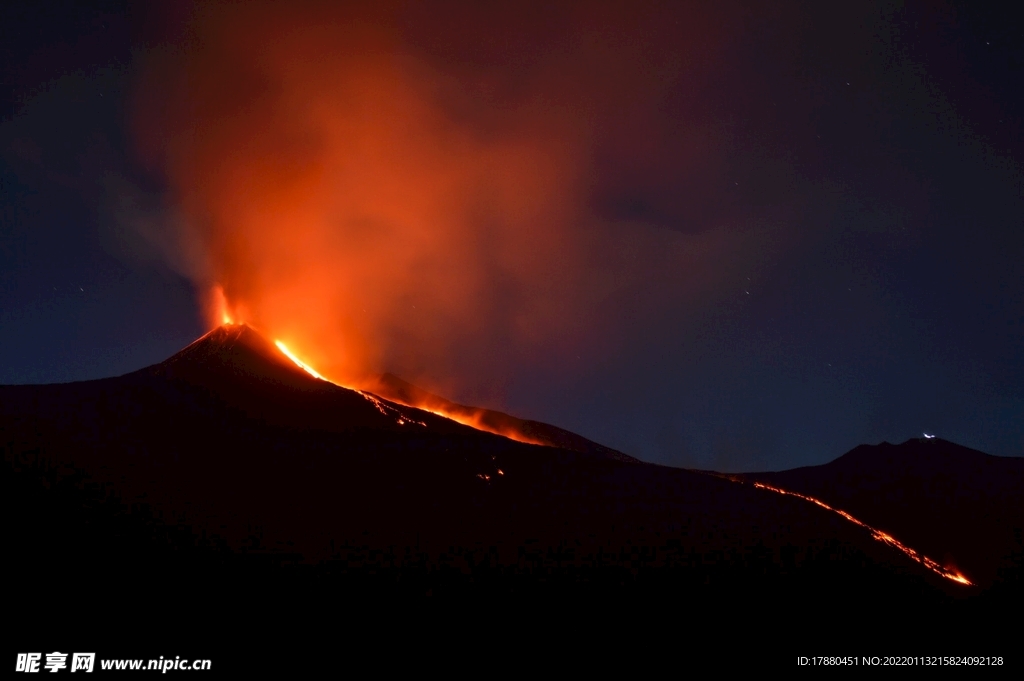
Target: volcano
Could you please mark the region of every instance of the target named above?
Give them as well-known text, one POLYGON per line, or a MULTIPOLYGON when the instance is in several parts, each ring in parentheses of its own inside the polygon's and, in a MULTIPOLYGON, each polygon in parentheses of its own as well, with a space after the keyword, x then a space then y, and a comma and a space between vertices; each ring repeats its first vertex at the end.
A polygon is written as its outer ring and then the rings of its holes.
MULTIPOLYGON (((886 608, 915 614, 981 601, 983 589, 951 583, 873 537, 870 532, 799 498, 776 494, 725 476, 647 464, 552 426, 487 411, 489 429, 515 428, 541 444, 531 444, 457 422, 407 403, 461 409, 394 377, 382 378, 380 394, 351 390, 314 377, 249 326, 225 324, 162 363, 120 377, 68 384, 0 386, 0 433, 4 448, 9 551, 26 613, 58 607, 63 593, 102 593, 108 614, 143 603, 186 598, 215 620, 229 618, 233 626, 310 618, 325 608, 400 606, 422 602, 531 603, 544 608, 617 603, 669 607, 751 628, 787 612, 787 625, 818 631, 806 614, 822 608, 886 608)), ((872 453, 882 450, 858 450, 820 470, 753 476, 835 499, 943 558, 946 545, 932 541, 955 523, 929 534, 923 529, 928 512, 870 498, 893 465, 872 453)), ((998 516, 1015 528, 1016 482, 992 492, 1001 462, 965 478, 949 512, 970 522, 998 516)), ((927 489, 941 472, 923 459, 888 480, 906 490, 911 477, 927 489)), ((978 547, 954 541, 948 545, 961 569, 987 575, 987 567, 966 557, 978 547)), ((939 452, 968 465, 980 456, 941 442, 927 444, 933 465, 939 452)), ((929 501, 908 493, 913 504, 929 501)))

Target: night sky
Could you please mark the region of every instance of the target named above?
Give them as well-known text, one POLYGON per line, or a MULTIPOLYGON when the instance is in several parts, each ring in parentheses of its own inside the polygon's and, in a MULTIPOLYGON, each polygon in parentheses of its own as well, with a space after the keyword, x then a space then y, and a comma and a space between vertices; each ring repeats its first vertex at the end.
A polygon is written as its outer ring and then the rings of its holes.
POLYGON ((365 370, 390 370, 453 399, 555 424, 653 463, 730 471, 775 470, 827 462, 861 443, 900 442, 925 432, 996 455, 1024 456, 1024 21, 978 3, 513 3, 395 3, 382 10, 311 3, 249 12, 185 4, 8 2, 0 17, 0 383, 50 383, 119 375, 162 360, 208 330, 211 285, 249 306, 254 326, 309 330, 309 319, 343 319, 306 333, 322 351, 358 334, 365 370), (260 216, 294 209, 327 227, 288 226, 311 240, 334 234, 338 256, 316 248, 308 271, 345 280, 345 295, 314 297, 296 321, 269 289, 299 291, 304 250, 262 253, 251 243, 281 236, 244 215, 248 195, 260 216), (398 234, 405 251, 388 261, 355 241, 353 209, 329 202, 365 180, 380 193, 350 190, 372 234, 398 234), (366 179, 344 164, 357 157, 366 179), (424 213, 436 220, 408 232, 424 213), (375 162, 378 148, 398 159, 375 162))

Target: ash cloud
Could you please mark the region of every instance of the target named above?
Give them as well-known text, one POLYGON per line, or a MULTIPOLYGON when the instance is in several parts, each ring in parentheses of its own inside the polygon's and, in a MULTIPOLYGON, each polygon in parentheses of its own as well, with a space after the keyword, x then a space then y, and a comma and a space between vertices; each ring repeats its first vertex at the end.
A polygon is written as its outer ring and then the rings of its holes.
POLYGON ((583 364, 611 351, 632 323, 696 301, 739 261, 751 261, 751 242, 765 241, 766 230, 748 229, 745 216, 716 194, 729 172, 723 133, 699 101, 722 49, 737 37, 725 35, 720 20, 690 9, 655 5, 631 8, 592 4, 479 6, 459 4, 381 6, 249 3, 204 5, 194 10, 180 35, 150 50, 137 91, 134 121, 139 151, 170 185, 169 199, 181 216, 178 238, 202 265, 193 268, 198 286, 210 291, 219 286, 240 317, 284 340, 326 376, 355 384, 388 369, 455 395, 486 383, 493 393, 523 365, 564 370, 563 358, 584 357, 583 364))

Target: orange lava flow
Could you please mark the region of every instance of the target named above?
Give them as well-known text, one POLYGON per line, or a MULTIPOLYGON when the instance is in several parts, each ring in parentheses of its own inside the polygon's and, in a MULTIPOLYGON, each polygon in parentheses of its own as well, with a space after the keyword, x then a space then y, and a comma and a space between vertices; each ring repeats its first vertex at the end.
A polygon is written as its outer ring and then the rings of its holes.
POLYGON ((535 445, 548 446, 548 443, 529 437, 512 428, 506 428, 494 427, 484 422, 483 418, 478 412, 482 414, 483 410, 470 410, 463 407, 457 411, 431 404, 430 406, 420 403, 399 401, 398 403, 436 415, 456 422, 474 429, 498 435, 522 443, 535 445))
MULTIPOLYGON (((442 405, 409 403, 401 401, 389 400, 408 407, 428 412, 470 427, 528 444, 546 445, 546 443, 525 436, 513 428, 497 428, 485 423, 481 415, 483 411, 460 406, 458 411, 446 409, 442 405)), ((396 409, 387 402, 369 392, 353 388, 348 389, 354 389, 373 404, 382 415, 395 417, 399 425, 414 424, 426 427, 425 423, 419 421, 396 409)), ((276 347, 295 364, 315 378, 345 387, 325 377, 300 359, 280 340, 275 340, 276 347)))
POLYGON ((818 499, 806 495, 772 486, 759 482, 753 482, 754 487, 802 499, 839 515, 851 522, 868 530, 875 539, 899 550, 909 557, 935 573, 949 580, 965 585, 974 585, 965 576, 958 572, 946 568, 930 558, 905 545, 890 535, 868 525, 846 512, 831 506, 818 499))
POLYGON ((327 380, 311 367, 300 360, 288 349, 284 343, 278 340, 274 343, 282 353, 283 353, 298 366, 314 377, 320 380, 327 380))
POLYGON ((398 425, 403 425, 411 423, 426 427, 425 423, 411 418, 399 411, 371 393, 357 390, 363 397, 371 402, 384 416, 395 415, 397 418, 398 425))
MULTIPOLYGON (((426 423, 415 419, 400 411, 374 395, 354 388, 354 390, 373 404, 382 415, 395 418, 399 425, 413 424, 426 427, 426 423)), ((281 352, 299 367, 315 378, 342 387, 346 387, 334 382, 320 374, 310 366, 301 360, 280 340, 276 340, 275 345, 281 352)))

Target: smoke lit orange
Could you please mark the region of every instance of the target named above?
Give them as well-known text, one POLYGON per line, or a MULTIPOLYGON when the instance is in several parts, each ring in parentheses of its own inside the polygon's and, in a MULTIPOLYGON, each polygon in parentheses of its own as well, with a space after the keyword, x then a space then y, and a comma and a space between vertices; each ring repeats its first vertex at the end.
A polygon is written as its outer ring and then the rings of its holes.
POLYGON ((578 201, 578 134, 568 121, 523 111, 505 121, 499 134, 479 135, 452 121, 443 96, 447 76, 402 54, 385 8, 373 21, 360 21, 346 6, 282 7, 259 2, 214 4, 197 8, 192 27, 196 34, 182 58, 152 68, 167 68, 147 94, 163 103, 139 116, 141 145, 155 144, 181 214, 191 252, 202 253, 208 289, 218 282, 213 296, 245 307, 246 315, 216 299, 214 324, 246 321, 280 337, 301 337, 311 353, 306 364, 350 385, 397 366, 446 378, 460 373, 451 368, 479 347, 481 363, 502 357, 487 350, 494 329, 505 342, 532 342, 541 336, 564 334, 565 307, 576 268, 573 207, 578 201))
MULTIPOLYGON (((519 57, 516 39, 532 45, 524 13, 514 4, 477 13, 419 3, 192 2, 178 42, 148 52, 133 106, 134 135, 141 158, 166 179, 178 253, 199 290, 211 291, 210 325, 249 322, 279 338, 302 338, 305 363, 348 385, 360 385, 389 370, 444 393, 492 391, 485 399, 500 402, 499 386, 526 365, 581 369, 578 358, 612 343, 610 306, 625 306, 634 320, 633 289, 692 298, 695 276, 720 276, 709 251, 731 243, 720 231, 705 239, 598 213, 594 199, 597 122, 611 141, 645 159, 661 146, 645 116, 661 116, 657 101, 693 51, 706 61, 715 29, 699 9, 687 10, 690 21, 662 21, 657 8, 549 7, 537 28, 548 46, 531 67, 507 69, 496 62, 443 57, 452 44, 485 51, 501 44, 519 57), (662 31, 669 26, 702 39, 699 45, 662 31), (432 21, 443 21, 446 31, 419 33, 432 21), (661 48, 634 38, 649 31, 661 48)), ((709 172, 704 152, 677 156, 690 170, 678 176, 700 178, 709 172)), ((674 115, 665 130, 682 126, 674 115)), ((447 415, 472 422, 466 414, 447 415)))

